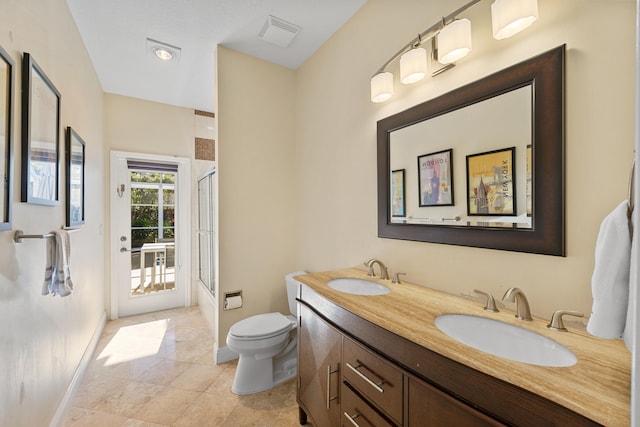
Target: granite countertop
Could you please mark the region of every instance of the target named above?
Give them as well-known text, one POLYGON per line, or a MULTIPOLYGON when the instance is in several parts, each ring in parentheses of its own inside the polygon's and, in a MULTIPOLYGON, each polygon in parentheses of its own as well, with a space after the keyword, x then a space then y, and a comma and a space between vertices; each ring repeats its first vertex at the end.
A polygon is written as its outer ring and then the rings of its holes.
POLYGON ((356 315, 419 345, 460 363, 544 397, 604 425, 611 426, 628 426, 630 422, 630 397, 631 355, 621 340, 605 340, 594 337, 584 331, 569 327, 567 333, 547 329, 548 319, 519 320, 514 317, 514 312, 502 309, 498 314, 483 311, 483 304, 469 299, 405 282, 399 284, 368 277, 364 271, 353 268, 341 270, 313 273, 295 277, 300 281, 322 296, 356 315), (470 314, 489 318, 516 325, 538 333, 554 340, 571 350, 577 357, 577 363, 569 367, 542 367, 508 360, 467 346, 447 336, 435 326, 434 320, 437 316, 450 313, 470 314), (326 283, 333 279, 346 277, 368 279, 383 284, 392 290, 389 294, 378 296, 363 296, 349 294, 332 289, 326 283))

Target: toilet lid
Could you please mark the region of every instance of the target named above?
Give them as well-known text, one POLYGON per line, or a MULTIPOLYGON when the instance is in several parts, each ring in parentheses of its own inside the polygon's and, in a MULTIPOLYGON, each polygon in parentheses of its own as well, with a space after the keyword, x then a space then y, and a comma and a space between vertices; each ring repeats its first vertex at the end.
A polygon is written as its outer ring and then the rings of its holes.
POLYGON ((257 315, 247 318, 236 323, 230 328, 229 334, 237 338, 267 338, 281 334, 291 329, 295 325, 292 321, 280 313, 276 312, 257 315))

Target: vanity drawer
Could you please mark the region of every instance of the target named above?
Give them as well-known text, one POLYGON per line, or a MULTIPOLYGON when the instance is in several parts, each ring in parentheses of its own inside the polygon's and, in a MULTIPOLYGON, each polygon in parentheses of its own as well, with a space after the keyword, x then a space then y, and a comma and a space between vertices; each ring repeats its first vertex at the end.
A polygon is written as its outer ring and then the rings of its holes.
POLYGON ((345 337, 343 343, 343 378, 364 396, 372 402, 398 424, 402 424, 403 408, 403 373, 386 360, 353 341, 345 337))
POLYGON ((343 427, 389 427, 393 426, 367 403, 363 400, 346 384, 342 384, 341 395, 342 395, 341 410, 341 421, 340 425, 343 427))

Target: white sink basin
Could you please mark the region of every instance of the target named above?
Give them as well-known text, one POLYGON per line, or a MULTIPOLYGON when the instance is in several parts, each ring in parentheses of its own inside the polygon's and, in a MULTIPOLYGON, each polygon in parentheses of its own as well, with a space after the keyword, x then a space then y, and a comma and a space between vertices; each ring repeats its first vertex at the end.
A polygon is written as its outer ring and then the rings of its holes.
POLYGON ((574 365, 577 361, 576 357, 570 350, 553 340, 532 331, 514 325, 483 317, 459 314, 446 314, 436 317, 435 322, 436 326, 447 335, 462 343, 482 351, 511 360, 534 365, 554 367, 565 367, 574 365))
POLYGON ((329 287, 342 292, 358 295, 365 295, 369 296, 374 295, 382 295, 387 294, 391 291, 389 288, 376 282, 363 279, 353 278, 337 278, 339 279, 334 279, 328 282, 329 287))

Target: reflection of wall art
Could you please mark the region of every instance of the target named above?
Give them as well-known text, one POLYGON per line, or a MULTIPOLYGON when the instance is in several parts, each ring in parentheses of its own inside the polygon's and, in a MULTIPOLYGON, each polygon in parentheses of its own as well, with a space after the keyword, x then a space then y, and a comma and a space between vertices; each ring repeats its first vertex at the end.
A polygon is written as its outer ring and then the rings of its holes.
POLYGON ((66 132, 66 144, 65 148, 66 166, 66 227, 74 227, 84 224, 85 220, 85 205, 84 201, 85 185, 84 173, 85 157, 85 144, 83 140, 71 127, 67 127, 66 132))
POLYGON ((406 216, 405 184, 405 169, 401 169, 392 171, 391 180, 391 199, 392 207, 391 212, 393 217, 402 217, 406 216))
POLYGON ((533 204, 532 189, 532 145, 528 144, 526 148, 526 205, 527 215, 530 216, 532 215, 532 209, 533 204))
POLYGON ((453 178, 452 149, 442 151, 418 156, 419 188, 419 207, 436 206, 449 206, 453 205, 453 178))
POLYGON ((0 46, 0 230, 11 230, 11 219, 12 191, 13 183, 12 179, 13 163, 12 137, 13 131, 13 86, 14 62, 9 54, 0 46))
POLYGON ((48 205, 59 205, 59 161, 60 115, 61 95, 32 57, 25 51, 23 59, 22 84, 22 169, 21 200, 25 202, 48 205))
POLYGON ((486 215, 511 216, 515 215, 516 198, 515 189, 513 184, 515 171, 514 165, 515 161, 515 147, 482 153, 467 156, 467 195, 468 199, 467 208, 468 215, 486 215))

